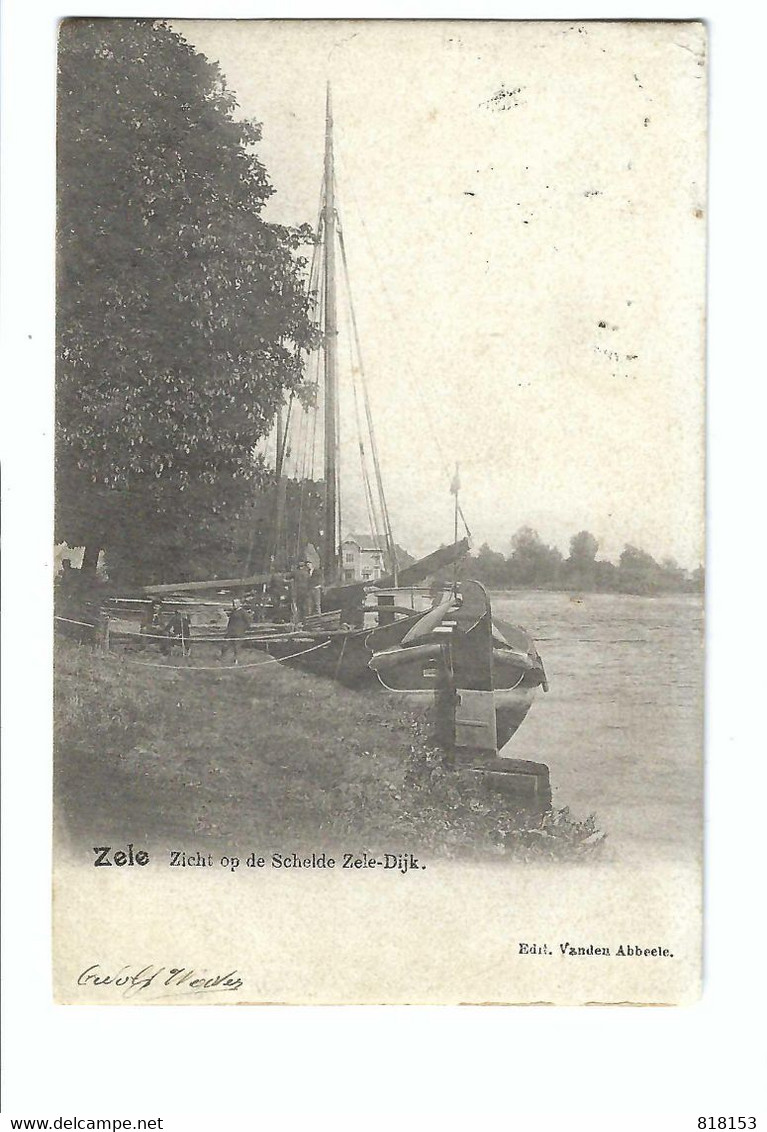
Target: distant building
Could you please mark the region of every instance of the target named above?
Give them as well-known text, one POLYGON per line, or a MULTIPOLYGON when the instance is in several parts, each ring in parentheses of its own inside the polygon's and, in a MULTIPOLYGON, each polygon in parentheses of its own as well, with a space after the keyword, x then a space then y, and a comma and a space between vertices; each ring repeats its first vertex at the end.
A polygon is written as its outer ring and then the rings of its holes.
POLYGON ((364 536, 350 535, 341 543, 342 569, 343 582, 363 581, 373 583, 385 574, 384 555, 384 549, 380 546, 375 538, 369 535, 364 536))

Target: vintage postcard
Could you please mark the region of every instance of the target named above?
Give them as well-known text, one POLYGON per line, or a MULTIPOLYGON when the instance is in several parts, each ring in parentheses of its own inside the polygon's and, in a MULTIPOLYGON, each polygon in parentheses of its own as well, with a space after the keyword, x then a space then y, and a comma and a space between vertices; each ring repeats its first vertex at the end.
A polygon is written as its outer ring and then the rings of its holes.
POLYGON ((701 22, 182 20, 83 17, 61 24, 58 55, 54 849, 54 989, 59 1004, 683 1004, 700 995, 702 912, 703 474, 707 73, 706 30, 701 22))

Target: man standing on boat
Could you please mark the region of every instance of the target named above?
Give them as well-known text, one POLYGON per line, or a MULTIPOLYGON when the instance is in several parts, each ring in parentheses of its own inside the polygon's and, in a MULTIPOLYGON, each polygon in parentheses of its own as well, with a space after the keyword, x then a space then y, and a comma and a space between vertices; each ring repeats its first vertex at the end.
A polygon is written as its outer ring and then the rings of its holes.
MULTIPOLYGON (((154 599, 143 614, 140 631, 141 635, 160 642, 160 651, 166 656, 170 650, 165 639, 167 635, 162 622, 162 602, 154 599)), ((142 651, 145 646, 145 642, 141 641, 139 647, 142 651)))
POLYGON ((301 561, 293 573, 294 596, 298 622, 302 623, 313 614, 312 585, 312 574, 309 562, 301 561))
POLYGON ((235 598, 231 609, 228 614, 228 621, 224 643, 222 648, 221 657, 223 661, 231 650, 234 660, 234 664, 238 665, 238 651, 240 639, 248 637, 251 627, 251 619, 240 598, 235 598))
POLYGON ((283 575, 276 572, 272 572, 269 579, 267 591, 271 613, 271 619, 275 622, 282 622, 290 619, 290 588, 283 575))
POLYGON ((191 655, 190 639, 191 635, 191 620, 187 612, 183 610, 176 610, 172 615, 166 626, 165 630, 168 636, 171 649, 177 642, 181 647, 182 654, 185 658, 191 655))

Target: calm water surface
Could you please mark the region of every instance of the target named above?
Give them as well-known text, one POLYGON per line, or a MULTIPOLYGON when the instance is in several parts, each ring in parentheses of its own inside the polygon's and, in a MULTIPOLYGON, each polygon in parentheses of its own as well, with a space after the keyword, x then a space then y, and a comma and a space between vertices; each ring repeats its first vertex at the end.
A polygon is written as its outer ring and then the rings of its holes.
POLYGON ((687 862, 698 857, 702 823, 703 601, 698 595, 641 596, 596 594, 579 596, 528 591, 493 595, 493 607, 502 618, 527 627, 537 641, 551 685, 548 694, 539 692, 526 720, 514 739, 514 756, 545 762, 550 767, 555 806, 569 806, 575 818, 594 812, 609 839, 610 854, 622 860, 673 858, 687 862))

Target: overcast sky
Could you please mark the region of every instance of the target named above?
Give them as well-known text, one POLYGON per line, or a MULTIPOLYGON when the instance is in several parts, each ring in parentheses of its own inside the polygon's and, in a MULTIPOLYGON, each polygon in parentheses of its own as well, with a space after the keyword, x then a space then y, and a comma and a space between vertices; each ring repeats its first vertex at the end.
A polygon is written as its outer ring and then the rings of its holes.
POLYGON ((474 540, 507 552, 511 533, 525 523, 566 552, 570 535, 585 527, 599 537, 602 556, 616 558, 626 541, 694 568, 702 558, 704 273, 705 269, 705 40, 699 24, 643 24, 188 21, 173 26, 209 58, 218 61, 243 113, 264 123, 260 154, 276 190, 266 217, 286 223, 315 222, 321 178, 326 80, 332 81, 340 204, 385 482, 396 540, 418 555, 452 539, 451 467, 461 464, 461 500, 474 540))

